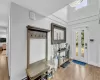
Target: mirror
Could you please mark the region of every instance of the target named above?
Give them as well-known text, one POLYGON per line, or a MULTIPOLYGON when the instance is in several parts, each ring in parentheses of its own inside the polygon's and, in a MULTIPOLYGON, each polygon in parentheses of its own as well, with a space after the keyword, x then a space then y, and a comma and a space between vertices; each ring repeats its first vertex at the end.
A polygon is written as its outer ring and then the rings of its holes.
POLYGON ((51 26, 51 44, 55 44, 64 43, 66 42, 66 28, 62 26, 52 23, 51 26))

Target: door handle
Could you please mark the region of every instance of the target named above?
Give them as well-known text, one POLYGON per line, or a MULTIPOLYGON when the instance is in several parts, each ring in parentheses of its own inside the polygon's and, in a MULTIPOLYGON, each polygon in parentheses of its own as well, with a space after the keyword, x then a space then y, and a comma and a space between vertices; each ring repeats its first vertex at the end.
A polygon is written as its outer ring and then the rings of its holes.
POLYGON ((85 46, 87 46, 87 43, 85 43, 85 46))

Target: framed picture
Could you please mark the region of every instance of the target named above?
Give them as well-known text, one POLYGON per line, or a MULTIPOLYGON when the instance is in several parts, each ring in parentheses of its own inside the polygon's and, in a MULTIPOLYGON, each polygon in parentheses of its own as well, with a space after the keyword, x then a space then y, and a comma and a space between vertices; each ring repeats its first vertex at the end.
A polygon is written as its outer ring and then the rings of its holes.
POLYGON ((51 44, 55 44, 64 43, 66 42, 66 27, 64 27, 54 23, 51 23, 51 44))

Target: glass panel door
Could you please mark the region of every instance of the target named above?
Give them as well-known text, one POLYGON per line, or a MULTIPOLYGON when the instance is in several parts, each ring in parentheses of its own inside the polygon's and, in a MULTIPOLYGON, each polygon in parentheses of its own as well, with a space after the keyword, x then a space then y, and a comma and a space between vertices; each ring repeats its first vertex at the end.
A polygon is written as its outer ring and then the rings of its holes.
POLYGON ((87 55, 88 51, 87 52, 88 47, 87 45, 88 41, 87 39, 88 39, 87 29, 85 28, 79 28, 81 29, 75 29, 74 32, 73 36, 74 34, 73 41, 74 39, 73 43, 74 41, 73 51, 74 55, 73 53, 74 57, 74 59, 84 62, 87 62, 87 58, 88 54, 87 55))
POLYGON ((81 57, 84 57, 84 30, 82 30, 81 33, 81 57))
POLYGON ((76 56, 78 56, 78 32, 76 32, 76 56))

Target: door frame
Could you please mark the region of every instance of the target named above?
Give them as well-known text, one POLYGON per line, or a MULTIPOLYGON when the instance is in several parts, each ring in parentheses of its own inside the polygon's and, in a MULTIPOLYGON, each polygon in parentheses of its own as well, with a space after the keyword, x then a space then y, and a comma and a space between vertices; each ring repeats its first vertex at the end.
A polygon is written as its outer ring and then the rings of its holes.
POLYGON ((72 27, 72 59, 75 59, 74 56, 75 58, 74 54, 75 54, 74 50, 75 52, 74 47, 74 43, 73 39, 74 35, 73 36, 73 31, 76 31, 74 29, 82 28, 86 28, 87 30, 87 37, 88 35, 87 40, 87 45, 88 43, 87 48, 87 58, 85 62, 88 63, 89 50, 89 32, 88 28, 90 28, 86 25, 83 26, 79 25, 75 27, 72 27))

